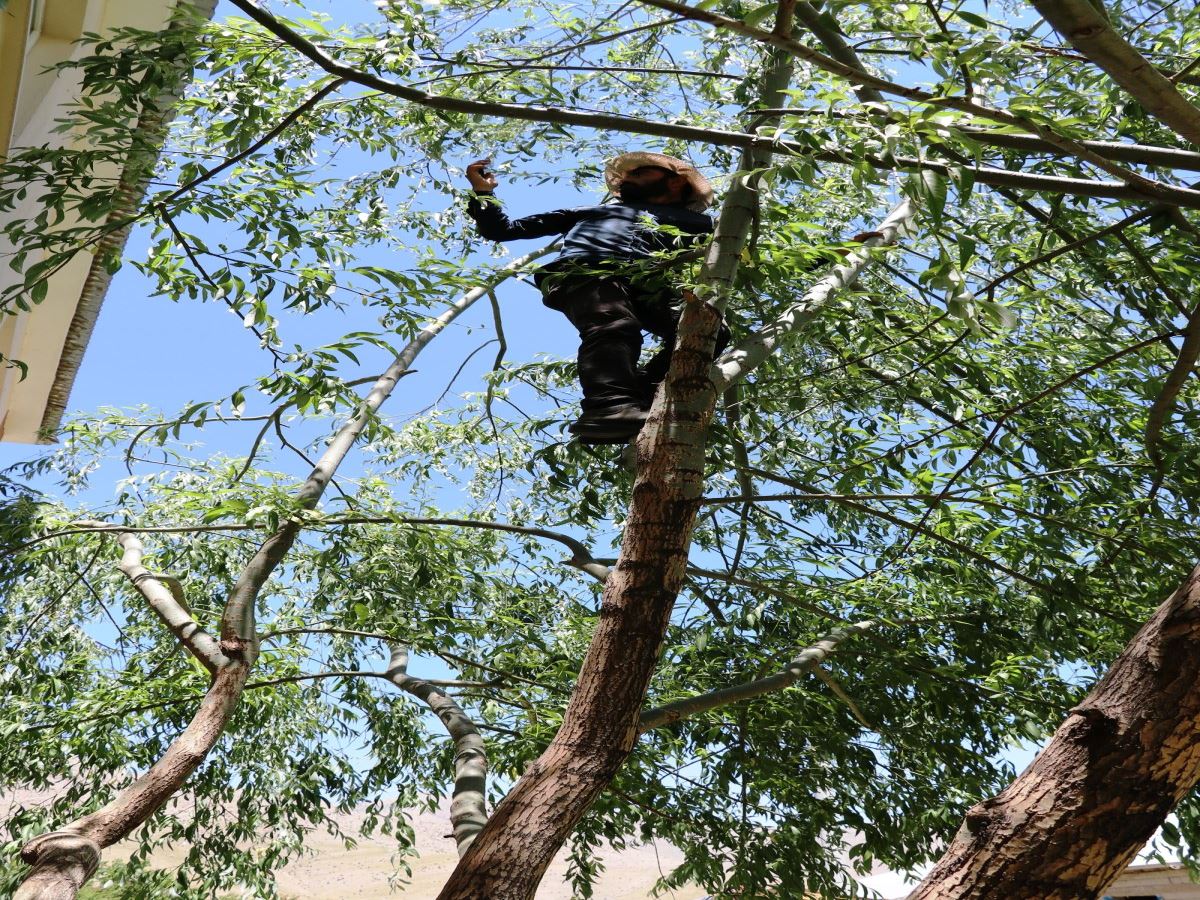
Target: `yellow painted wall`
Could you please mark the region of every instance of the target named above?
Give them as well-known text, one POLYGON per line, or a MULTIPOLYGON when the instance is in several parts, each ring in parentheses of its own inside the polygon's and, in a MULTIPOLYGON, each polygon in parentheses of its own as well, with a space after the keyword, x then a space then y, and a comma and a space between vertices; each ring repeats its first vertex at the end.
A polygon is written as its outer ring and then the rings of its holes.
MULTIPOLYGON (((78 93, 78 74, 70 72, 46 71, 46 67, 88 51, 72 43, 85 32, 102 33, 118 25, 154 29, 166 26, 175 0, 10 0, 0 17, 0 155, 22 146, 74 147, 82 137, 54 132, 55 122, 78 93), (39 12, 37 34, 30 40, 30 8, 39 12), (41 3, 40 10, 30 4, 41 3)), ((43 439, 39 432, 63 357, 63 351, 91 263, 91 254, 83 252, 50 279, 46 299, 28 312, 0 316, 0 355, 21 360, 30 367, 23 380, 16 368, 0 369, 0 440, 33 443, 43 439)), ((36 211, 37 197, 32 195, 13 215, 24 218, 36 211)), ((0 266, 0 288, 20 281, 18 275, 0 266)), ((120 175, 119 161, 114 160, 111 177, 120 175)), ((65 221, 63 228, 76 223, 65 221)), ((0 238, 0 251, 6 250, 0 238)))
POLYGON ((19 87, 23 68, 31 0, 9 0, 5 8, 0 11, 0 155, 4 154, 10 145, 19 87))

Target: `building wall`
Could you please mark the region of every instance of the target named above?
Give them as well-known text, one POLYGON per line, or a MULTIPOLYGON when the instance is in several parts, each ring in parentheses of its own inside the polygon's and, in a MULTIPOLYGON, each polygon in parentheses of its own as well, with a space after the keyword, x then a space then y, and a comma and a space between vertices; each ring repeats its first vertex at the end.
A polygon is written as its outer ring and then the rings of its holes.
POLYGON ((1195 900, 1200 900, 1200 885, 1192 881, 1185 866, 1180 863, 1164 864, 1136 865, 1129 867, 1105 895, 1112 900, 1195 900))
MULTIPOLYGON (((78 94, 79 74, 74 72, 46 71, 46 67, 88 52, 73 42, 86 32, 103 33, 118 25, 157 30, 167 25, 175 0, 11 0, 0 15, 0 86, 0 135, 2 152, 37 146, 68 147, 83 146, 84 135, 54 133, 55 122, 78 94)), ((0 355, 24 362, 29 368, 25 378, 15 366, 0 370, 0 440, 32 443, 47 440, 41 432, 53 388, 62 392, 61 370, 69 365, 72 378, 79 359, 65 359, 63 354, 92 265, 92 254, 86 250, 50 278, 46 299, 28 312, 0 315, 0 355)), ((37 212, 39 198, 33 194, 12 215, 23 219, 37 212)), ((0 290, 21 281, 20 275, 0 264, 0 290)), ((122 174, 118 160, 101 176, 116 179, 122 174)), ((0 255, 12 251, 0 237, 0 255)), ((68 218, 62 228, 81 224, 68 218)))

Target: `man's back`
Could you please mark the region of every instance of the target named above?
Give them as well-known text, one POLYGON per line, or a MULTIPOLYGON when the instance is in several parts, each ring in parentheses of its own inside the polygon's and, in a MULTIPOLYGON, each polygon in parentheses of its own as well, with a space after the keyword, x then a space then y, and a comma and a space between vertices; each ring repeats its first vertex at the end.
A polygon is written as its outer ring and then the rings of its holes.
POLYGON ((608 161, 605 182, 620 202, 546 212, 511 220, 494 194, 498 182, 486 158, 469 164, 465 173, 474 192, 467 207, 483 238, 500 241, 563 235, 560 257, 541 269, 535 277, 545 305, 564 314, 579 331, 578 375, 583 392, 581 417, 568 428, 581 442, 592 444, 620 443, 631 439, 643 425, 656 387, 667 373, 679 313, 672 303, 673 291, 663 265, 643 262, 660 253, 685 249, 713 233, 714 221, 702 211, 711 202, 712 190, 707 180, 686 162, 662 155, 637 151, 608 161), (662 349, 644 365, 639 363, 643 329, 663 339, 662 349))
POLYGON ((676 205, 620 202, 602 205, 556 210, 511 220, 494 196, 484 193, 471 198, 467 211, 475 219, 480 234, 487 239, 501 241, 541 237, 559 234, 565 235, 559 259, 601 260, 606 259, 643 259, 661 251, 685 247, 713 231, 711 216, 676 205))

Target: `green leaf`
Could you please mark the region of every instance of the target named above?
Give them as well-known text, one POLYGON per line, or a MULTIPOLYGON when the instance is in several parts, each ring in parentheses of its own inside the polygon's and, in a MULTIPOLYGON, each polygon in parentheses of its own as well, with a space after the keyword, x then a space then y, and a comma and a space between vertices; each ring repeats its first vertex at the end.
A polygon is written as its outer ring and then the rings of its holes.
POLYGON ((754 9, 743 18, 744 24, 752 28, 760 28, 763 23, 774 18, 778 10, 778 3, 776 2, 762 5, 754 9))

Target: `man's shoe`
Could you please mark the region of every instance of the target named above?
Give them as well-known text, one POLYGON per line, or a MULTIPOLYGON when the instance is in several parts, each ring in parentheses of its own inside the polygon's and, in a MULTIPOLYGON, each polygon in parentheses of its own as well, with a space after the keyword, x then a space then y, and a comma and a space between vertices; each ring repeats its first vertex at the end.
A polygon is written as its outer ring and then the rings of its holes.
POLYGON ((585 434, 596 435, 603 433, 624 434, 636 434, 644 424, 648 416, 648 411, 635 403, 630 403, 586 411, 567 429, 573 434, 581 436, 585 434))

